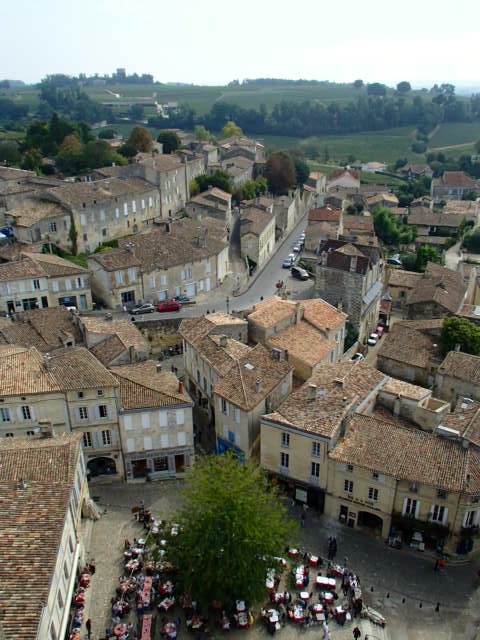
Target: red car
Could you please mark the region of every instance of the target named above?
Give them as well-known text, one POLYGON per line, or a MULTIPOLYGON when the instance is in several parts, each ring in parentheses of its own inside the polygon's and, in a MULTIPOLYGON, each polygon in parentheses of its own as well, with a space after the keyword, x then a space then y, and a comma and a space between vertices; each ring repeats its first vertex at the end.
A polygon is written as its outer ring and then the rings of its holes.
POLYGON ((175 312, 180 311, 181 307, 180 303, 176 301, 169 301, 167 302, 158 304, 157 309, 158 312, 175 312))

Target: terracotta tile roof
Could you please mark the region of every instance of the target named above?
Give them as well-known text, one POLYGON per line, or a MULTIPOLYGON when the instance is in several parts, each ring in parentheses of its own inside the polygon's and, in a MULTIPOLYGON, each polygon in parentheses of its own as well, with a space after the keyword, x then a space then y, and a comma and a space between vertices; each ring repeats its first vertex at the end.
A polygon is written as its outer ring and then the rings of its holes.
POLYGON ((47 254, 29 253, 20 256, 20 259, 5 263, 0 265, 0 281, 7 282, 13 280, 35 277, 55 277, 87 273, 87 270, 57 256, 47 254))
POLYGON ((402 397, 419 401, 431 395, 431 390, 394 378, 390 377, 382 388, 382 392, 383 392, 402 397))
POLYGON ((174 170, 184 171, 184 166, 176 155, 149 153, 140 153, 134 158, 136 163, 152 168, 157 171, 162 172, 166 172, 174 170))
POLYGON ((451 351, 447 355, 441 364, 438 370, 440 374, 455 378, 459 380, 466 381, 476 385, 480 384, 480 357, 461 352, 451 351))
POLYGON ((127 410, 191 404, 191 398, 185 390, 179 392, 179 381, 173 373, 165 371, 157 372, 156 363, 152 360, 147 360, 140 363, 115 367, 110 370, 118 381, 120 385, 120 396, 123 409, 127 410))
POLYGON ((193 344, 198 340, 206 336, 211 332, 223 326, 228 327, 237 326, 242 328, 246 326, 246 321, 242 319, 220 312, 205 315, 205 316, 183 319, 179 328, 179 333, 189 342, 193 344))
POLYGON ((440 350, 438 344, 438 338, 424 333, 406 326, 402 323, 395 323, 384 337, 379 351, 378 356, 420 368, 428 368, 441 362, 440 350))
POLYGON ((343 220, 343 224, 344 232, 347 230, 357 230, 372 231, 373 233, 374 227, 373 218, 369 216, 344 215, 343 220))
POLYGON ((237 360, 234 366, 229 370, 228 375, 218 382, 214 388, 214 393, 224 398, 228 401, 246 411, 250 411, 262 402, 275 387, 279 385, 293 368, 284 360, 278 361, 273 359, 269 351, 258 343, 248 354, 237 360))
POLYGON ((209 197, 213 197, 215 199, 222 200, 227 204, 231 202, 232 196, 231 194, 223 190, 216 187, 212 187, 212 188, 204 192, 198 194, 198 196, 208 199, 209 197))
POLYGON ((8 211, 8 218, 13 218, 17 226, 29 228, 40 220, 69 214, 61 205, 54 202, 39 199, 29 198, 25 198, 20 205, 16 206, 8 211))
POLYGON ((472 214, 475 215, 479 213, 479 206, 477 202, 478 201, 448 200, 443 208, 443 213, 450 213, 458 215, 472 214))
POLYGON ((398 205, 399 201, 396 195, 391 193, 384 192, 367 198, 367 203, 370 207, 381 203, 384 201, 389 202, 393 204, 398 205))
POLYGON ((429 236, 417 235, 415 242, 416 245, 422 245, 420 244, 437 246, 441 247, 445 245, 450 238, 449 237, 433 236, 429 236))
POLYGON ((201 194, 192 197, 189 202, 194 203, 203 207, 220 211, 227 212, 229 207, 224 201, 219 201, 212 198, 208 198, 201 194))
POLYGON ((222 347, 220 343, 220 336, 213 336, 207 335, 195 341, 194 346, 201 357, 221 376, 227 375, 238 359, 251 352, 251 348, 244 344, 236 340, 229 338, 226 339, 226 345, 222 347))
POLYGON ((133 254, 141 262, 143 270, 148 273, 157 269, 167 269, 173 266, 183 265, 203 260, 208 257, 218 256, 228 245, 223 226, 216 220, 207 217, 200 221, 184 218, 174 221, 170 226, 170 233, 163 228, 153 229, 150 233, 133 236, 119 240, 119 247, 124 248, 128 245, 132 247, 133 254))
POLYGON ((422 273, 406 271, 401 269, 387 269, 388 279, 388 285, 393 287, 412 288, 415 286, 419 279, 423 277, 422 273))
POLYGON ((467 440, 480 449, 480 403, 463 398, 459 398, 453 412, 446 414, 442 420, 443 426, 459 431, 460 437, 467 440))
POLYGON ((314 326, 302 320, 300 323, 293 325, 269 338, 267 343, 271 347, 281 349, 288 352, 289 357, 297 358, 311 367, 316 366, 336 348, 336 344, 335 340, 327 340, 314 326))
POLYGON ((457 315, 467 318, 474 321, 480 321, 480 305, 463 304, 460 310, 457 315))
POLYGON ((117 380, 98 360, 89 350, 84 347, 73 347, 71 348, 60 349, 50 354, 50 365, 52 375, 61 389, 66 391, 71 390, 110 387, 114 387, 118 386, 117 380))
POLYGON ((419 430, 409 430, 395 424, 376 420, 371 417, 356 414, 351 420, 347 433, 330 454, 332 460, 360 467, 399 479, 439 488, 451 492, 464 492, 470 494, 480 494, 480 477, 477 469, 480 459, 478 452, 464 448, 457 443, 419 430), (467 475, 471 476, 468 484, 467 475))
POLYGON ((5 181, 14 181, 12 180, 20 181, 28 179, 36 176, 35 172, 31 171, 23 170, 15 168, 0 166, 0 182, 5 181))
POLYGON ((39 309, 16 313, 15 322, 7 319, 0 319, 0 336, 5 343, 22 345, 26 347, 34 346, 41 351, 45 352, 65 346, 65 342, 73 342, 78 345, 83 340, 81 332, 75 322, 75 318, 65 306, 61 306, 43 309, 39 309))
POLYGON ((60 386, 52 374, 47 370, 44 358, 35 347, 6 346, 0 345, 0 396, 12 396, 55 392, 60 390, 60 386))
POLYGON ((340 221, 341 213, 341 209, 334 207, 330 205, 325 206, 320 208, 311 209, 308 213, 308 221, 315 222, 334 222, 338 223, 340 221))
POLYGON ((88 333, 93 334, 100 334, 106 338, 115 336, 119 339, 126 349, 133 347, 135 351, 139 352, 150 353, 150 348, 149 344, 145 339, 141 333, 129 319, 117 318, 110 320, 92 316, 82 316, 80 322, 88 333))
POLYGON ((418 281, 416 285, 409 293, 407 299, 407 305, 411 305, 426 302, 433 302, 442 307, 448 312, 455 313, 459 310, 464 299, 467 290, 460 273, 453 271, 434 263, 428 263, 424 276, 418 281))
POLYGON ((4 439, 0 442, 0 492, 2 504, 0 519, 0 605, 2 630, 5 640, 29 640, 36 638, 39 624, 57 561, 70 495, 74 485, 74 479, 81 447, 81 434, 70 435, 64 434, 59 437, 44 440, 4 439), (20 479, 26 483, 25 489, 20 486, 20 479))
POLYGON ((240 211, 240 232, 241 236, 251 233, 255 235, 260 236, 271 223, 275 221, 275 215, 262 209, 254 207, 249 207, 240 211))
POLYGON ((265 419, 274 423, 287 426, 328 438, 333 437, 339 428, 344 417, 351 411, 352 407, 357 407, 376 389, 387 379, 385 375, 364 363, 356 363, 347 362, 331 365, 325 365, 315 372, 312 377, 286 399, 275 412, 267 415, 265 419))
POLYGON ((474 191, 478 186, 478 181, 473 179, 462 171, 445 171, 443 175, 440 179, 442 186, 451 187, 463 187, 470 188, 474 191))
POLYGON ((321 179, 324 177, 326 177, 326 174, 316 171, 318 172, 310 172, 309 177, 309 179, 316 180, 321 179))
POLYGON ((408 216, 407 221, 407 225, 448 227, 456 229, 465 217, 467 222, 476 220, 476 216, 474 212, 468 213, 468 212, 456 214, 452 212, 446 213, 437 213, 424 207, 415 207, 408 216))
POLYGON ((302 318, 309 323, 320 330, 324 331, 328 328, 333 330, 345 322, 348 316, 320 298, 300 300, 294 301, 284 300, 276 295, 260 302, 250 309, 245 310, 248 321, 262 328, 266 329, 274 326, 290 318, 293 320, 296 315, 297 305, 300 305, 300 309, 302 318))
POLYGON ((126 249, 112 249, 102 252, 96 253, 90 256, 89 255, 89 260, 93 260, 97 262, 107 271, 115 271, 121 269, 126 269, 132 267, 137 267, 141 266, 141 261, 130 251, 126 249))
POLYGON ((305 235, 308 240, 317 238, 330 237, 336 238, 339 230, 339 225, 335 223, 323 222, 309 221, 305 230, 305 235))
POLYGON ((439 336, 441 330, 443 326, 444 318, 439 318, 437 319, 406 320, 401 320, 396 323, 400 326, 405 327, 409 329, 419 331, 430 335, 439 336))
POLYGON ((151 184, 140 178, 119 178, 114 177, 107 179, 98 181, 66 183, 47 192, 52 200, 73 209, 80 207, 85 203, 89 206, 93 205, 95 200, 98 204, 105 200, 111 200, 115 198, 128 197, 134 194, 139 194, 148 193, 154 191, 155 187, 151 184))
POLYGON ((103 365, 108 366, 125 351, 125 345, 116 334, 109 337, 89 349, 92 353, 103 365))

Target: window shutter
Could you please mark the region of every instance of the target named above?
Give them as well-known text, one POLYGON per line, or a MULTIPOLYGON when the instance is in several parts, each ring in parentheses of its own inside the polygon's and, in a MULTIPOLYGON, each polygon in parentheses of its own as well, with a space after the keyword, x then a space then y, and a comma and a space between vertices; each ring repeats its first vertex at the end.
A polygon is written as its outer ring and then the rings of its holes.
POLYGON ((168 424, 168 418, 167 411, 160 411, 159 414, 159 423, 160 427, 166 427, 168 424))
POLYGON ((177 437, 177 441, 179 446, 185 446, 186 444, 186 433, 184 432, 178 432, 177 437))
POLYGON ((418 519, 420 508, 420 501, 417 500, 416 502, 415 509, 415 518, 418 519))
POLYGON ((93 448, 97 449, 102 447, 103 443, 102 439, 101 432, 97 431, 93 431, 91 432, 92 444, 93 448))
POLYGON ((164 448, 168 448, 169 444, 169 439, 168 434, 162 434, 161 437, 161 447, 164 448))
POLYGON ((183 425, 185 422, 185 418, 184 409, 180 409, 176 410, 176 424, 179 425, 183 425))
POLYGON ((147 429, 150 428, 150 418, 149 414, 143 414, 141 415, 142 427, 143 429, 147 429))
POLYGON ((22 412, 21 407, 17 407, 16 411, 19 422, 23 422, 23 416, 22 412))
POLYGON ((132 430, 133 428, 133 423, 132 416, 130 415, 124 415, 123 419, 124 421, 124 426, 125 430, 132 430))
POLYGON ((127 445, 127 452, 135 452, 136 448, 135 447, 135 438, 128 438, 126 443, 127 445))
POLYGON ((144 450, 148 451, 152 449, 153 448, 152 444, 152 440, 151 436, 144 436, 144 450))
POLYGON ((407 508, 408 498, 404 498, 403 505, 403 515, 405 515, 407 511, 407 508))
POLYGON ((444 524, 448 522, 448 509, 449 508, 445 507, 444 512, 443 522, 444 524))
POLYGON ((29 406, 30 410, 31 419, 33 420, 37 419, 36 418, 35 410, 33 406, 29 406))

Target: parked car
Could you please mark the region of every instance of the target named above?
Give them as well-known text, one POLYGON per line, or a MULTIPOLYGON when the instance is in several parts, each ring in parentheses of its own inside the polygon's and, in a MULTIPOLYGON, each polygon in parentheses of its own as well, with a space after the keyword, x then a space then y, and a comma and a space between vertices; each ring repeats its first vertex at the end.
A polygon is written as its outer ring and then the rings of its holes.
POLYGON ((365 358, 364 359, 364 355, 358 352, 354 354, 351 359, 352 362, 362 362, 365 358))
POLYGON ((297 254, 301 252, 302 250, 302 245, 299 243, 297 243, 293 248, 293 252, 297 254))
POLYGON ((196 300, 192 300, 192 299, 185 295, 180 295, 173 298, 171 299, 174 301, 178 302, 182 305, 185 305, 196 304, 196 300))
POLYGON ((379 337, 377 333, 371 333, 367 341, 368 345, 373 346, 374 346, 377 344, 379 337))
POLYGON ((160 312, 175 312, 180 311, 181 307, 181 304, 177 301, 172 300, 167 302, 162 303, 158 303, 157 307, 157 311, 160 312))
POLYGON ((387 264, 394 266, 398 266, 400 267, 402 266, 402 262, 400 258, 400 254, 396 253, 398 254, 391 255, 389 259, 388 257, 387 264))
POLYGON ((308 280, 309 278, 309 273, 304 269, 300 267, 294 266, 291 269, 291 273, 293 277, 298 279, 301 280, 308 280))
POLYGON ((293 265, 293 260, 289 257, 283 261, 282 264, 282 268, 290 269, 293 265))
POLYGON ((137 315, 142 314, 151 313, 155 312, 155 307, 153 304, 149 303, 145 303, 141 304, 138 304, 133 307, 130 312, 133 315, 137 315))

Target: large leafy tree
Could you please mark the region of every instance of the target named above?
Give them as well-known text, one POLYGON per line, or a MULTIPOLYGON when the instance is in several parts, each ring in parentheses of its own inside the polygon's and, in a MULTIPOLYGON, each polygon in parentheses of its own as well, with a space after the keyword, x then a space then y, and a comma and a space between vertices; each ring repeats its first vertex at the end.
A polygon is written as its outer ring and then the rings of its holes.
POLYGON ((226 124, 223 128, 221 134, 221 138, 238 137, 243 135, 243 131, 235 122, 230 120, 226 124))
POLYGON ((268 182, 269 189, 273 194, 278 195, 285 193, 296 184, 296 175, 295 166, 290 155, 281 151, 273 153, 268 157, 265 168, 264 175, 268 182))
POLYGON ((156 140, 163 145, 163 154, 169 154, 175 151, 181 147, 181 141, 178 135, 175 131, 165 130, 160 132, 156 140))
POLYGON ((134 126, 127 141, 127 144, 136 149, 137 152, 150 152, 153 148, 153 141, 152 137, 150 133, 146 128, 138 126, 134 126))
POLYGON ((443 353, 446 354, 450 351, 454 350, 459 346, 462 352, 480 356, 480 327, 464 318, 452 317, 446 319, 443 324, 442 330, 440 336, 440 345, 443 353))
POLYGON ((199 175, 191 182, 191 195, 195 195, 198 193, 206 191, 209 186, 216 187, 226 192, 231 193, 232 191, 232 186, 231 179, 227 172, 220 170, 216 170, 212 175, 199 175))
POLYGON ((265 598, 265 576, 268 568, 275 566, 275 558, 281 554, 285 545, 296 538, 296 524, 288 517, 285 507, 279 502, 273 489, 267 482, 264 472, 255 465, 243 465, 233 456, 210 456, 199 460, 188 474, 182 496, 182 506, 178 518, 180 530, 171 553, 179 570, 181 587, 206 607, 216 600, 228 607, 239 597, 253 604, 265 598))

